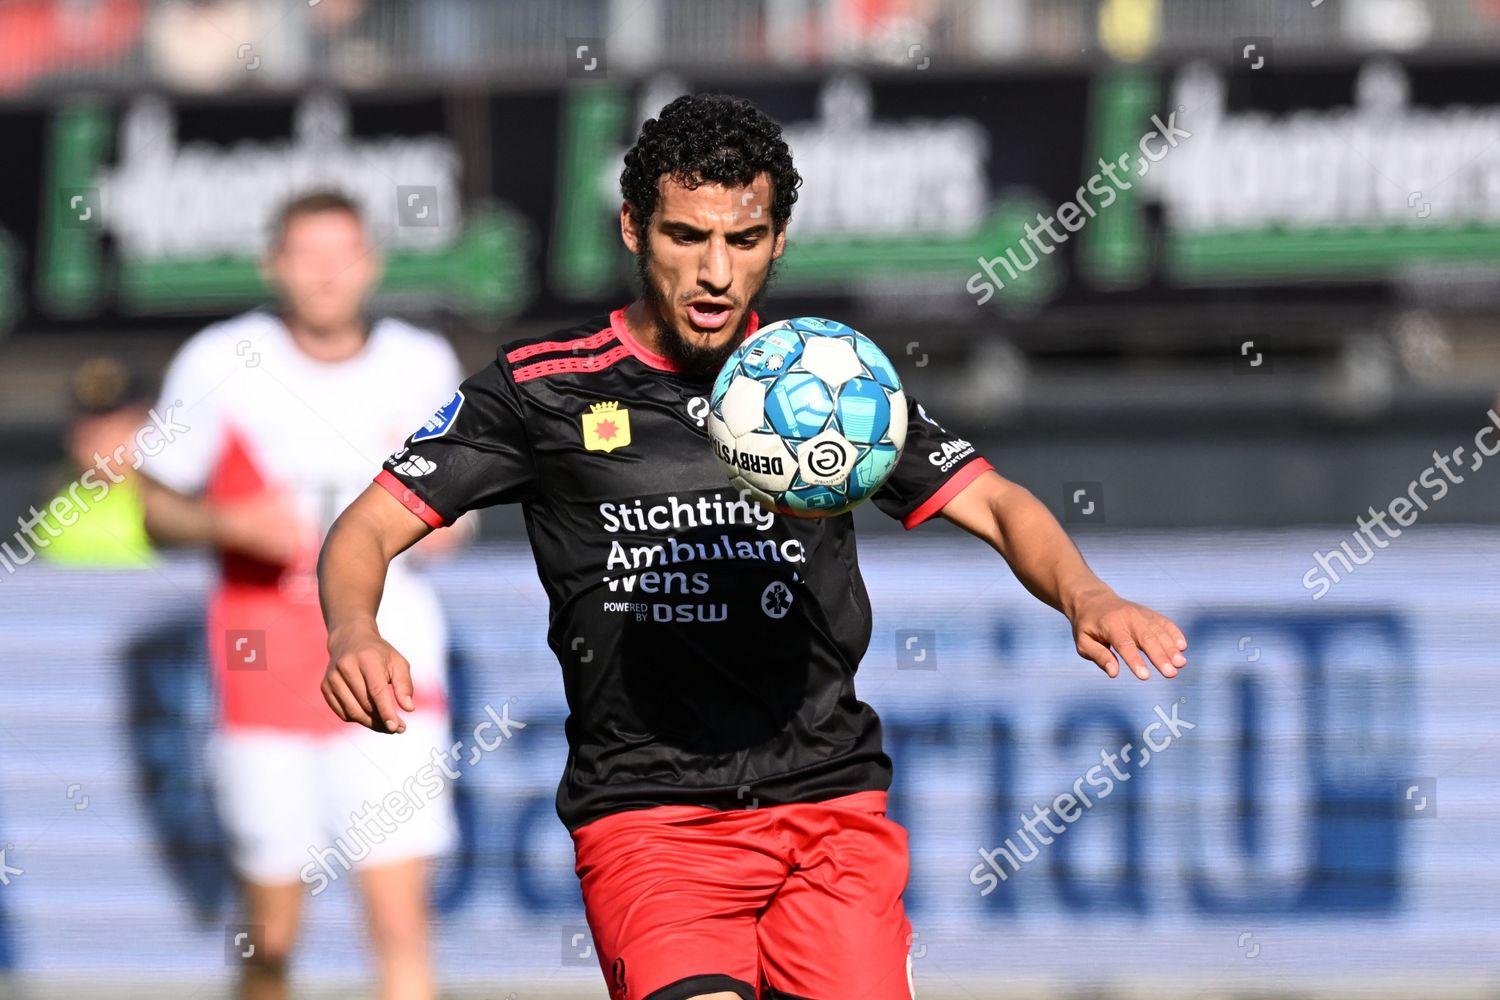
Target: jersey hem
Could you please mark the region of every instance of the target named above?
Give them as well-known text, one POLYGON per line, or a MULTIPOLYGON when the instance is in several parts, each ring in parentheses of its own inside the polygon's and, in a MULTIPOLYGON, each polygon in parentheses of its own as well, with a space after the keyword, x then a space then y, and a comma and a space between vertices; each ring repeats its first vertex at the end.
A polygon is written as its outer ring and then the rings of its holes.
POLYGON ((558 803, 557 815, 570 834, 619 815, 657 809, 684 808, 720 813, 749 808, 767 808, 789 805, 835 805, 846 800, 845 807, 860 808, 862 803, 874 804, 877 800, 862 800, 859 796, 878 795, 882 806, 890 788, 891 772, 890 766, 867 762, 857 766, 868 769, 865 775, 785 796, 776 795, 772 789, 762 786, 748 799, 741 797, 746 786, 711 786, 700 789, 689 789, 680 794, 660 794, 660 787, 646 789, 639 798, 618 797, 612 801, 599 801, 597 797, 585 802, 558 803))
POLYGON ((983 472, 993 470, 992 464, 979 455, 968 462, 946 480, 929 498, 902 519, 903 526, 909 531, 929 519, 983 472))

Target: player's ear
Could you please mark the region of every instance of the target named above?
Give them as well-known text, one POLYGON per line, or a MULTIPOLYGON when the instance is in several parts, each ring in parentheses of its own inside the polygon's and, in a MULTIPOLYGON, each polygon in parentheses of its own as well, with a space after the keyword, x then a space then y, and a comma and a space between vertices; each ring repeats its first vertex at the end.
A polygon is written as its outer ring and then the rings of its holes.
POLYGON ((620 214, 620 224, 622 239, 626 247, 632 255, 640 256, 641 248, 641 241, 634 222, 633 214, 633 206, 628 202, 624 202, 621 207, 620 214))
POLYGON ((772 261, 780 259, 784 252, 787 234, 787 229, 784 225, 781 230, 776 233, 773 243, 773 248, 772 261))

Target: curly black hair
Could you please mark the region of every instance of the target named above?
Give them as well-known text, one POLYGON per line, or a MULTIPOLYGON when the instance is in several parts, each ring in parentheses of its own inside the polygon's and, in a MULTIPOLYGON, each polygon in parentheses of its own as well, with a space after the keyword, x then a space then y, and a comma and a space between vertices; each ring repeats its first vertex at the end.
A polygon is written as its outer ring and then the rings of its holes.
POLYGON ((773 192, 771 211, 774 233, 784 231, 802 179, 793 165, 790 149, 783 139, 781 127, 747 100, 724 94, 698 94, 678 97, 661 110, 659 117, 645 121, 635 144, 626 154, 620 181, 623 198, 632 208, 631 217, 638 233, 643 233, 659 202, 659 180, 664 174, 692 189, 702 183, 718 183, 730 187, 748 186, 761 171, 769 174, 773 192))

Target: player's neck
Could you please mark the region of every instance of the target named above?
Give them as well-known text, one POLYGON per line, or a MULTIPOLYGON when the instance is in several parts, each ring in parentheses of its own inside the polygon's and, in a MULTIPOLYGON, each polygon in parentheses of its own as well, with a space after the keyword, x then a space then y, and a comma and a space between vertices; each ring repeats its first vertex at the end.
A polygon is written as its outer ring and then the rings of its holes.
POLYGON ((314 360, 326 363, 335 363, 351 359, 363 350, 369 338, 369 325, 361 318, 336 326, 322 327, 309 324, 293 315, 283 313, 282 320, 298 349, 314 360))
POLYGON ((662 323, 657 313, 644 298, 633 301, 625 310, 624 315, 626 327, 633 338, 647 350, 658 355, 665 355, 662 339, 662 323))

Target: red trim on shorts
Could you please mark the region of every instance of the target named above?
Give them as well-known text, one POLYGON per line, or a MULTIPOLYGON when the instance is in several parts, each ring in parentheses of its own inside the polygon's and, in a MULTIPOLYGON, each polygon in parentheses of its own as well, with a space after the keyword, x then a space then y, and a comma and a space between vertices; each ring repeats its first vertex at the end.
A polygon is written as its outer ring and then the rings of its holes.
POLYGON ((589 336, 571 341, 546 341, 518 348, 506 354, 506 360, 513 364, 539 354, 564 351, 591 350, 602 346, 616 335, 612 328, 605 328, 589 336))
POLYGON ((560 358, 530 363, 512 371, 513 380, 518 384, 535 378, 556 374, 598 371, 611 366, 630 354, 629 349, 621 344, 602 353, 585 357, 560 358))
POLYGON ((375 477, 374 482, 383 488, 400 502, 410 511, 433 528, 440 528, 448 524, 446 520, 388 470, 383 470, 375 477))
POLYGON ((939 487, 935 493, 904 518, 901 524, 909 530, 924 522, 936 513, 983 472, 993 470, 993 466, 984 457, 975 457, 963 466, 939 487))

